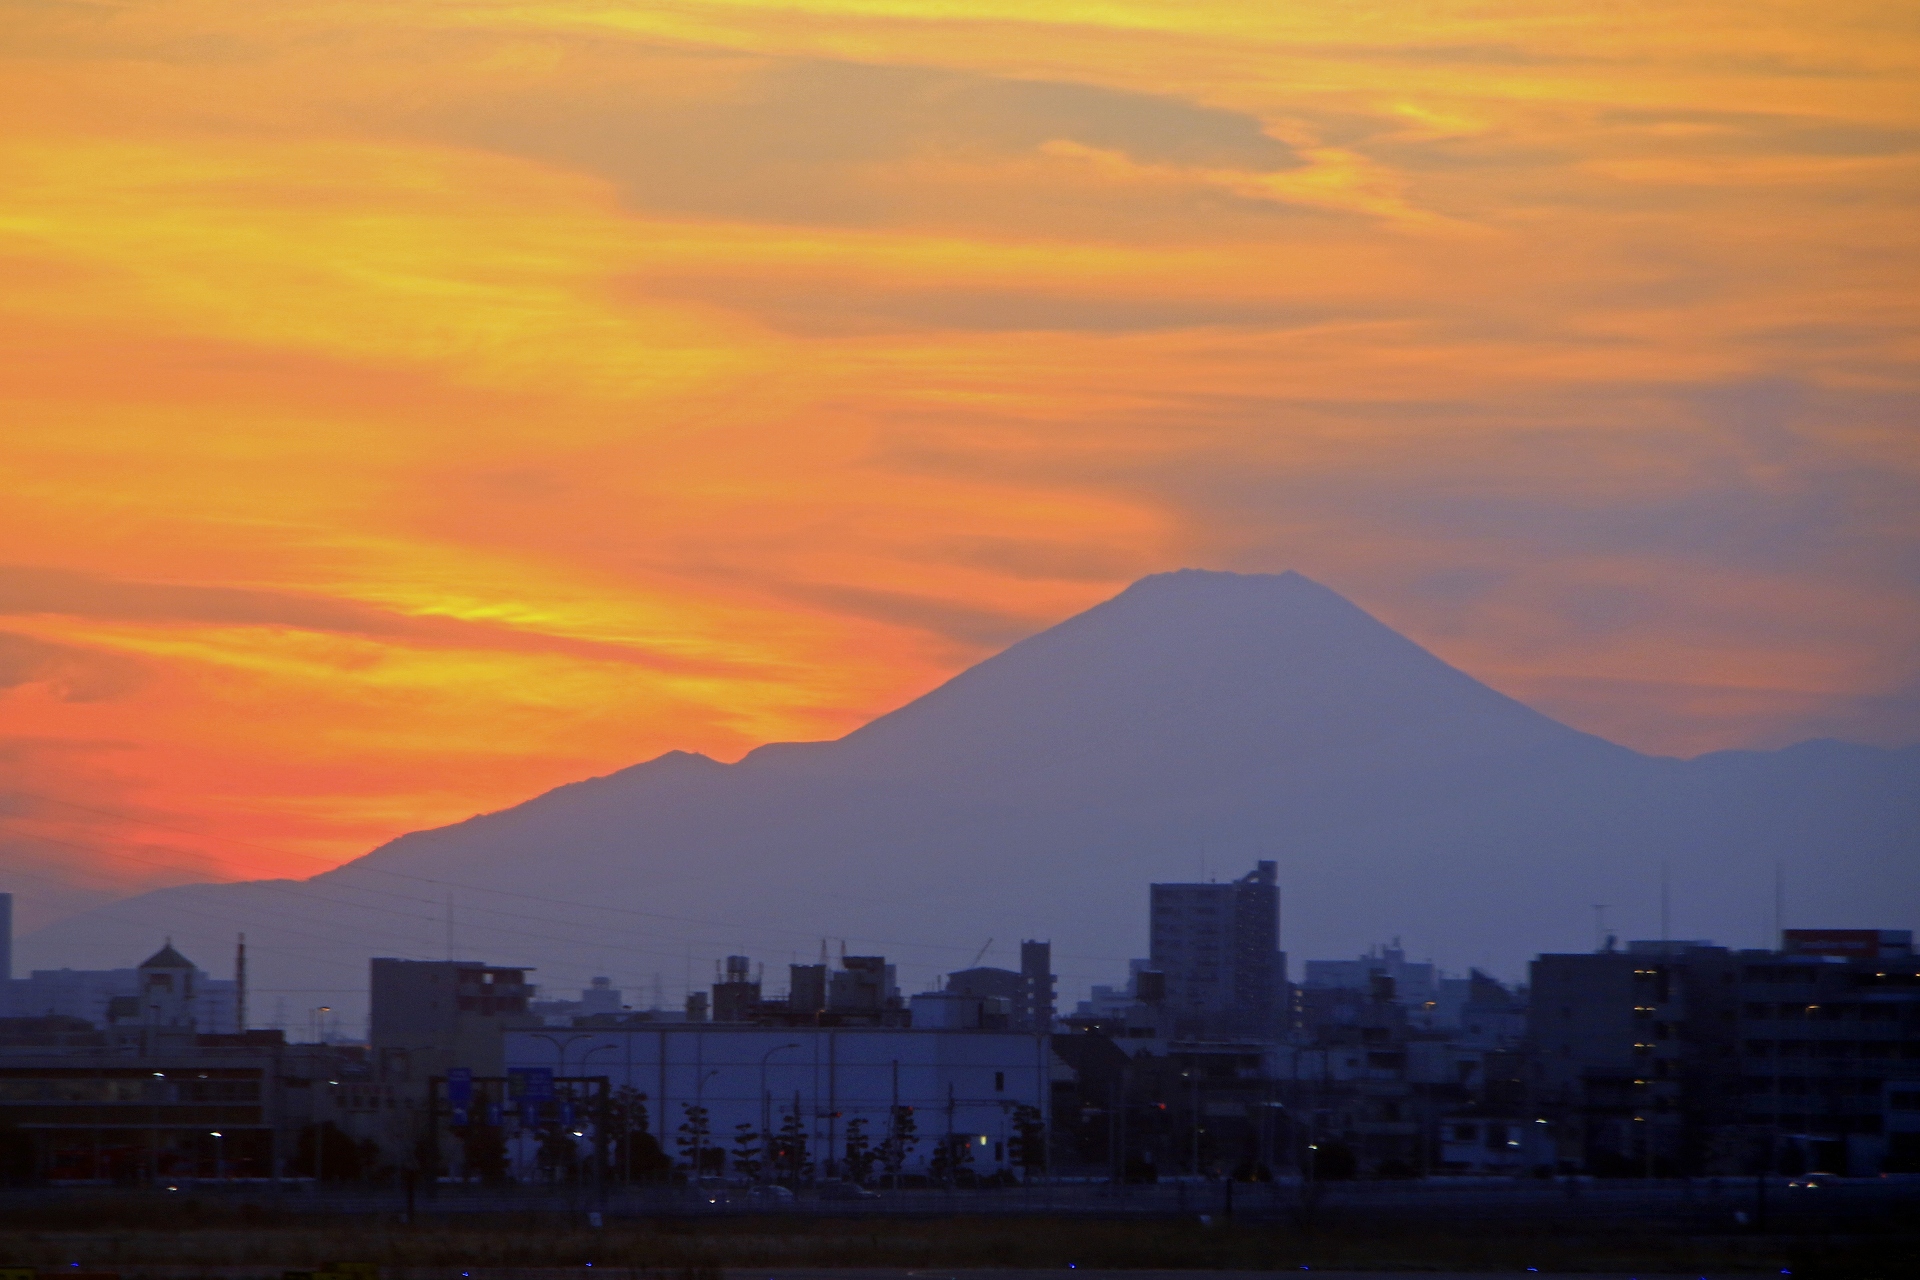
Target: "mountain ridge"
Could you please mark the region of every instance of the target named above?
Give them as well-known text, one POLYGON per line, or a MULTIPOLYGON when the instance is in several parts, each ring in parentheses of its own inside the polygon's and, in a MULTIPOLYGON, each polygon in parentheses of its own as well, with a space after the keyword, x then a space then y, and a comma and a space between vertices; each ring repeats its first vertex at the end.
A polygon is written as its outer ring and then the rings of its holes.
POLYGON ((1389 935, 1420 937, 1454 968, 1477 962, 1514 975, 1527 954, 1586 942, 1592 901, 1625 902, 1669 866, 1692 932, 1749 942, 1777 860, 1807 881, 1808 907, 1872 925, 1888 901, 1920 902, 1920 876, 1901 854, 1920 845, 1920 753, 1836 743, 1824 750, 1712 753, 1692 760, 1647 756, 1562 724, 1485 685, 1306 577, 1183 570, 1142 579, 1111 599, 1015 644, 837 740, 762 745, 731 764, 679 750, 443 827, 408 833, 300 884, 183 886, 108 906, 21 941, 24 953, 106 962, 130 923, 193 938, 204 916, 246 929, 263 966, 294 991, 302 953, 344 975, 371 954, 444 954, 440 914, 415 881, 452 885, 466 945, 497 961, 539 962, 550 986, 684 968, 686 955, 802 953, 821 935, 899 942, 902 970, 918 980, 991 935, 1054 937, 1064 985, 1114 979, 1143 947, 1146 884, 1278 858, 1294 947, 1341 956, 1389 935), (514 907, 538 901, 579 904, 576 919, 514 907))

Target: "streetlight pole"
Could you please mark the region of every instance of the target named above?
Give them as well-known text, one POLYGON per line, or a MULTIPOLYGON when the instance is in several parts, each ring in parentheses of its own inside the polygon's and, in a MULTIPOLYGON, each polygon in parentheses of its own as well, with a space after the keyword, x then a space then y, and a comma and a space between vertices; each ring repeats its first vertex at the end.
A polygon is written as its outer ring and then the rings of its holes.
POLYGON ((224 1132, 214 1131, 209 1134, 216 1140, 216 1179, 224 1183, 226 1179, 226 1168, 224 1158, 224 1132))
POLYGON ((1191 1144, 1190 1173, 1197 1176, 1200 1171, 1200 1147, 1201 1143, 1199 1069, 1195 1067, 1183 1073, 1189 1081, 1191 1102, 1190 1111, 1191 1144))
MULTIPOLYGON (((574 1043, 583 1040, 590 1040, 596 1038, 590 1034, 578 1034, 567 1037, 564 1042, 555 1037, 539 1033, 532 1033, 530 1037, 545 1040, 556 1048, 558 1074, 564 1074, 566 1049, 574 1043)), ((589 1054, 595 1050, 587 1050, 589 1054)))
MULTIPOLYGON (((600 1094, 601 1105, 594 1109, 594 1173, 596 1186, 600 1188, 603 1195, 607 1174, 607 1123, 606 1092, 604 1086, 600 1094)), ((590 1048, 581 1055, 580 1066, 584 1076, 587 1061, 594 1052, 612 1050, 619 1047, 608 1041, 590 1048)), ((591 1077, 586 1082, 592 1084, 591 1077)))
POLYGON ((767 1180, 764 1175, 770 1172, 771 1132, 771 1105, 767 1082, 768 1063, 771 1056, 780 1051, 800 1048, 797 1042, 772 1047, 764 1053, 760 1063, 760 1087, 762 1118, 762 1181, 767 1180))
POLYGON ((703 1097, 705 1081, 721 1073, 719 1069, 715 1068, 697 1076, 695 1091, 695 1108, 703 1112, 694 1126, 693 1167, 692 1171, 696 1187, 703 1172, 706 1118, 704 1112, 703 1097))

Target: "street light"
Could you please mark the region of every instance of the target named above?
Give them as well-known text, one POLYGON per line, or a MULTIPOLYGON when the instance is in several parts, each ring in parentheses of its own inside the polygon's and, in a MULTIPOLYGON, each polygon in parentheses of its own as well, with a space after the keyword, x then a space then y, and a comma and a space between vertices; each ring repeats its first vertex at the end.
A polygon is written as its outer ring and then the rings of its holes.
POLYGON ((226 1178, 224 1155, 224 1134, 218 1131, 214 1131, 209 1134, 216 1139, 216 1175, 217 1179, 224 1182, 226 1178))
MULTIPOLYGON (((703 1172, 704 1139, 706 1134, 702 1132, 700 1125, 694 1125, 693 1167, 692 1171, 696 1187, 703 1172)), ((704 1111, 703 1101, 704 1083, 721 1072, 716 1068, 696 1077, 695 1098, 695 1107, 704 1111)), ((705 1121, 704 1115, 700 1120, 705 1121)))
POLYGON ((796 1042, 772 1047, 764 1053, 760 1065, 760 1087, 762 1106, 762 1176, 770 1172, 771 1134, 770 1130, 771 1116, 770 1092, 767 1087, 767 1073, 769 1059, 774 1053, 790 1049, 797 1049, 801 1046, 796 1042))
POLYGON ((564 1042, 552 1036, 534 1032, 530 1037, 544 1040, 556 1047, 557 1065, 560 1073, 564 1075, 566 1050, 574 1043, 595 1038, 592 1034, 578 1034, 567 1037, 564 1042))

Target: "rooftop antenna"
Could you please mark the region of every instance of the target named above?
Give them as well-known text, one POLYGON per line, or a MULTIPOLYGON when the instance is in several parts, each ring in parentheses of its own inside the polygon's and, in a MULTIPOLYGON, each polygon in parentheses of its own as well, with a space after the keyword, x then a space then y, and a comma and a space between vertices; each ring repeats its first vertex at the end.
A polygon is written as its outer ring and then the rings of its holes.
POLYGON ((973 959, 972 964, 968 967, 978 967, 988 950, 991 946, 994 939, 990 936, 973 959))
POLYGON ((1774 869, 1773 914, 1773 937, 1771 949, 1777 950, 1784 946, 1784 885, 1782 864, 1776 861, 1774 869))
POLYGON ((1663 943, 1670 941, 1670 863, 1663 860, 1661 867, 1660 894, 1660 938, 1663 943))
POLYGON ((1605 928, 1604 919, 1604 912, 1608 904, 1592 904, 1592 909, 1595 914, 1595 950, 1600 952, 1604 947, 1605 928))

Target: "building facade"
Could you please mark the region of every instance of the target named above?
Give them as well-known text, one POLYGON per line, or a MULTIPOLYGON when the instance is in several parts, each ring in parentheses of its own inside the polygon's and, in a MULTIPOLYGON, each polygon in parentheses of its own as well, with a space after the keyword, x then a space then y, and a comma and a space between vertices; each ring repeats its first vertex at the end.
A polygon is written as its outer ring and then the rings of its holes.
POLYGON ((421 961, 376 957, 370 961, 369 1047, 381 1077, 396 1082, 420 1082, 459 1066, 486 1075, 500 1074, 502 1028, 540 1021, 528 1008, 535 989, 526 980, 527 968, 494 966, 474 961, 421 961))
MULTIPOLYGON (((914 1140, 901 1154, 900 1174, 939 1177, 943 1158, 976 1178, 1010 1170, 1018 1163, 1021 1123, 1045 1123, 1050 1093, 1048 1036, 1009 1031, 916 1029, 875 1026, 801 1026, 682 1022, 579 1029, 571 1034, 510 1030, 505 1033, 506 1073, 540 1072, 555 1080, 605 1080, 609 1090, 643 1093, 653 1129, 665 1151, 685 1173, 736 1175, 739 1152, 788 1144, 801 1150, 810 1177, 846 1177, 849 1154, 879 1145, 906 1120, 914 1140)), ((509 1155, 518 1164, 527 1161, 539 1138, 503 1113, 509 1155)))
POLYGON ((1913 957, 1910 934, 1881 931, 1788 931, 1781 953, 1741 953, 1738 977, 1739 1092, 1744 1102, 1738 1146, 1758 1153, 1759 1163, 1786 1172, 1817 1170, 1864 1175, 1886 1172, 1920 1173, 1920 962, 1913 957))
POLYGON ((1150 959, 1153 969, 1165 975, 1166 1006, 1178 1037, 1192 1039, 1268 1038, 1281 1033, 1287 1008, 1285 958, 1279 947, 1280 898, 1275 862, 1262 861, 1243 878, 1224 884, 1153 883, 1150 892, 1150 959))

